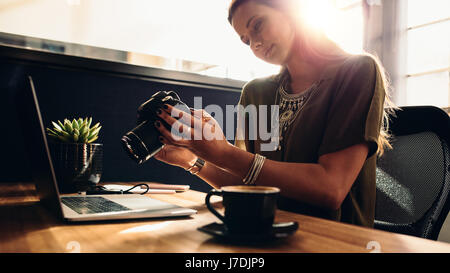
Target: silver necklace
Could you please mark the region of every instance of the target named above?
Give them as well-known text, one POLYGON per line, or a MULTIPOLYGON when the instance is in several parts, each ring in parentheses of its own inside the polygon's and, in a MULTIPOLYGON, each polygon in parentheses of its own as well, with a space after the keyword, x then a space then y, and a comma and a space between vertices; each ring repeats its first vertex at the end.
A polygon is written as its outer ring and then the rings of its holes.
POLYGON ((316 82, 312 85, 306 90, 298 94, 289 94, 286 90, 285 85, 287 85, 287 81, 282 81, 279 85, 276 95, 275 104, 278 99, 280 95, 280 99, 278 103, 279 107, 279 117, 278 121, 279 127, 279 138, 277 150, 282 150, 284 143, 284 137, 288 129, 293 122, 301 111, 314 89, 316 89, 317 85, 316 82))

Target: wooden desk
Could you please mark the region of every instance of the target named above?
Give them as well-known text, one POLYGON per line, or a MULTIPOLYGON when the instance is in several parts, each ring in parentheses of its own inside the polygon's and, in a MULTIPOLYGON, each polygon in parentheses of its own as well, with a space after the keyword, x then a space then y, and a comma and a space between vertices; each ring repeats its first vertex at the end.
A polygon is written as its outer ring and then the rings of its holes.
MULTIPOLYGON (((222 243, 211 236, 196 230, 201 226, 218 221, 207 209, 204 203, 205 194, 191 190, 183 193, 171 194, 152 194, 151 197, 198 210, 198 214, 186 218, 170 219, 157 219, 99 222, 76 224, 67 224, 61 221, 39 204, 34 187, 31 183, 2 183, 0 187, 0 252, 69 252, 73 251, 90 252, 160 252, 168 253, 249 252, 371 252, 373 248, 367 249, 372 245, 379 246, 381 252, 450 252, 450 244, 365 228, 287 212, 279 210, 275 221, 298 221, 299 229, 293 236, 281 241, 251 246, 222 243)), ((214 200, 220 207, 220 197, 214 200)))

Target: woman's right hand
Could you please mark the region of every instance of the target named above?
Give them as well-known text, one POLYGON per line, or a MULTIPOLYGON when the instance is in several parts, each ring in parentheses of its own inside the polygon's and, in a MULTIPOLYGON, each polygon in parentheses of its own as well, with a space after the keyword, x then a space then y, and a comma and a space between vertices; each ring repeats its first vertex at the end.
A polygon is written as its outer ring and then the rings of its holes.
POLYGON ((154 156, 156 159, 168 164, 180 167, 184 169, 187 169, 193 165, 197 161, 197 156, 192 152, 186 148, 169 144, 165 144, 161 150, 156 154, 154 156))

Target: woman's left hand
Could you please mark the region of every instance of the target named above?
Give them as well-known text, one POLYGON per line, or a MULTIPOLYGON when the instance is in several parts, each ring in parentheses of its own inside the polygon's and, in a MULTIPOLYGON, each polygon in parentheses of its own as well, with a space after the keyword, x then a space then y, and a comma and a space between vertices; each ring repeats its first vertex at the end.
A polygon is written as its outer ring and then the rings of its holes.
POLYGON ((191 113, 187 113, 166 103, 163 108, 158 109, 157 115, 170 126, 171 130, 167 130, 158 120, 155 125, 163 137, 159 138, 162 143, 180 146, 187 148, 200 157, 207 161, 214 162, 220 159, 231 145, 226 139, 221 127, 211 115, 202 109, 196 110, 191 110, 191 113))

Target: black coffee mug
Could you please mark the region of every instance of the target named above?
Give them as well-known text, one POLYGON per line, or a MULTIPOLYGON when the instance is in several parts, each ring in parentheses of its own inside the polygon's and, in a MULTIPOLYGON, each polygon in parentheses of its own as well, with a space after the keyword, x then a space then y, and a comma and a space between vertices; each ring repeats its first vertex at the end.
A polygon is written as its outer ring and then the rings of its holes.
POLYGON ((277 205, 277 200, 280 190, 275 187, 253 186, 226 186, 219 190, 213 189, 207 195, 205 201, 208 209, 224 223, 226 232, 237 234, 259 234, 269 232, 272 228, 275 216, 277 205), (222 202, 225 209, 224 215, 222 215, 213 208, 210 202, 210 198, 214 195, 223 196, 222 202))

